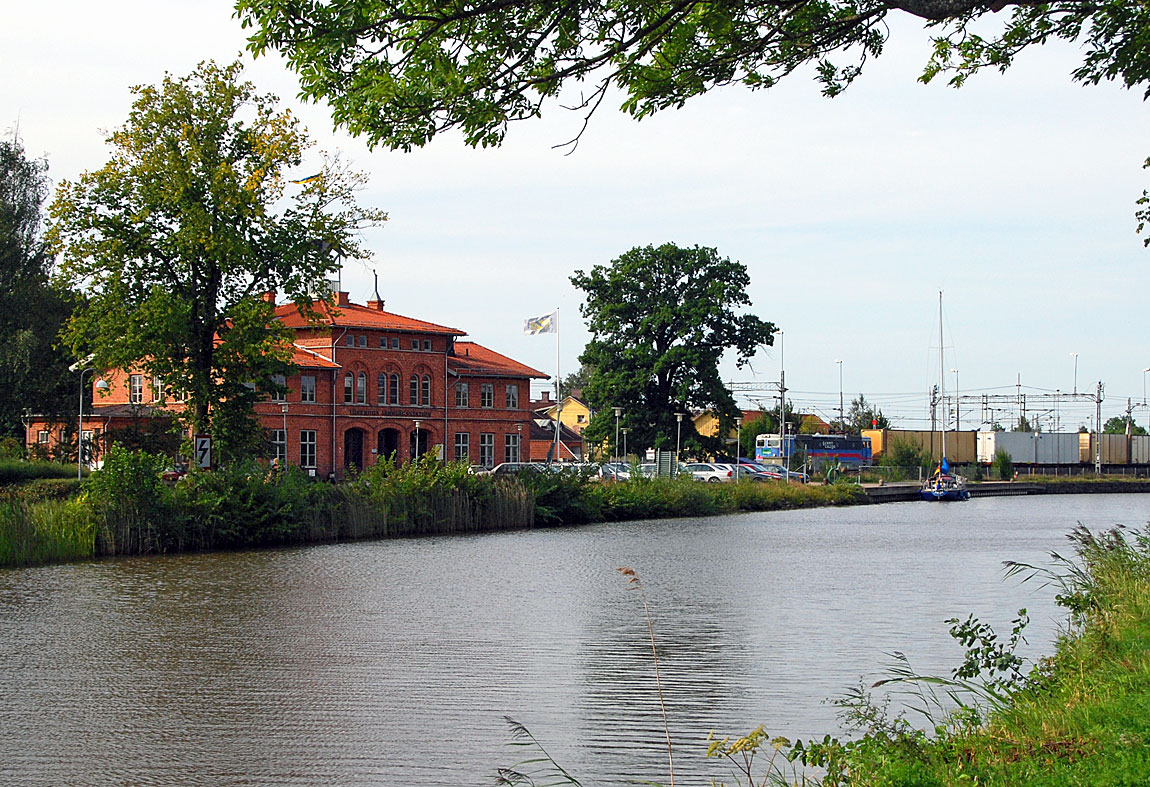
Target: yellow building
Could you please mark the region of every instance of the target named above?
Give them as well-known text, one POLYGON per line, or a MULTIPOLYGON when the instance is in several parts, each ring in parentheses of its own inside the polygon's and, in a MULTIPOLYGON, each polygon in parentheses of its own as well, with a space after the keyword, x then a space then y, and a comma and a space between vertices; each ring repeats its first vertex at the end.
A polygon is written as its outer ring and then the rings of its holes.
MULTIPOLYGON (((535 408, 535 412, 548 419, 555 420, 558 414, 558 419, 563 426, 572 430, 581 435, 591 419, 591 411, 587 404, 574 396, 566 396, 561 403, 562 407, 553 402, 542 407, 535 408)), ((538 401, 532 404, 541 404, 538 401)))

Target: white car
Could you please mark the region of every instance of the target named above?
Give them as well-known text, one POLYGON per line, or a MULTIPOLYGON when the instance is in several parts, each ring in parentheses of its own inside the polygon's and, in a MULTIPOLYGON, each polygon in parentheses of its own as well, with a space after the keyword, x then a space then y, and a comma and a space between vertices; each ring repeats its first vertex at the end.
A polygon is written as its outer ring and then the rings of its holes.
POLYGON ((685 466, 685 471, 691 474, 695 479, 714 483, 723 482, 731 482, 735 479, 731 467, 722 465, 707 463, 690 463, 685 466))

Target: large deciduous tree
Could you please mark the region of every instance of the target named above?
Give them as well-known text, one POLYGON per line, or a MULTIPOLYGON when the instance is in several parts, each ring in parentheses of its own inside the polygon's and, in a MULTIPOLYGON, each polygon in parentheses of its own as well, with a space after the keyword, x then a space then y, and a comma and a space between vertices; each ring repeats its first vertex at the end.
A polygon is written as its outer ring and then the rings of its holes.
POLYGON ((277 110, 275 96, 258 94, 252 84, 242 80, 239 63, 223 66, 208 62, 181 79, 167 75, 161 85, 132 88, 136 98, 127 122, 108 139, 113 155, 104 168, 83 174, 77 182, 61 182, 51 212, 50 240, 62 256, 62 277, 88 293, 87 303, 71 318, 65 335, 77 354, 91 352, 100 368, 138 368, 161 379, 170 389, 188 392, 187 421, 195 431, 213 432, 224 457, 254 450, 264 440, 251 415, 253 402, 272 388, 271 375, 289 373, 290 335, 273 317, 273 304, 260 297, 269 290, 284 293, 305 310, 318 286, 339 263, 331 251, 363 257, 356 240, 356 229, 386 219, 383 213, 358 207, 354 192, 363 178, 326 159, 319 174, 297 170, 310 143, 291 113, 277 110), (301 182, 291 184, 289 171, 301 182))
MULTIPOLYGON (((676 413, 707 409, 720 415, 720 434, 727 434, 737 410, 733 395, 720 379, 719 362, 725 351, 732 350, 741 368, 762 345, 771 345, 774 326, 752 314, 737 314, 735 310, 750 303, 746 293, 750 280, 745 265, 719 256, 715 249, 702 247, 681 248, 671 243, 632 249, 605 266, 595 266, 587 273, 577 270, 570 280, 587 295, 581 310, 592 336, 579 360, 593 370, 584 393, 595 414, 584 435, 591 441, 614 440, 614 407, 622 408, 622 426, 628 427, 628 451, 641 451, 651 446, 667 447, 676 445, 676 413)), ((684 440, 695 437, 688 418, 683 419, 684 440)))
POLYGON ((52 261, 42 236, 43 204, 49 192, 46 161, 28 159, 18 138, 0 141, 0 436, 24 436, 20 417, 26 409, 52 418, 76 411, 76 380, 67 370, 69 360, 66 354, 55 349, 61 327, 71 311, 73 298, 68 292, 52 286, 49 280, 52 261))
POLYGON ((1150 4, 1126 0, 740 0, 721 2, 689 0, 524 0, 441 2, 437 0, 327 2, 323 0, 237 0, 237 15, 252 32, 249 47, 256 54, 280 50, 300 77, 303 96, 331 103, 336 122, 375 145, 406 149, 426 144, 437 132, 458 128, 470 145, 500 144, 510 121, 536 116, 570 84, 587 90, 573 103, 590 117, 613 85, 624 91, 623 110, 639 118, 683 103, 718 86, 739 82, 754 89, 767 88, 809 64, 825 95, 837 95, 859 75, 867 59, 880 55, 889 32, 887 16, 899 11, 920 18, 932 32, 934 51, 920 78, 925 82, 945 72, 956 86, 982 67, 1006 69, 1023 49, 1057 38, 1079 43, 1084 58, 1071 77, 1086 84, 1115 79, 1129 87, 1145 84, 1150 76, 1150 4))

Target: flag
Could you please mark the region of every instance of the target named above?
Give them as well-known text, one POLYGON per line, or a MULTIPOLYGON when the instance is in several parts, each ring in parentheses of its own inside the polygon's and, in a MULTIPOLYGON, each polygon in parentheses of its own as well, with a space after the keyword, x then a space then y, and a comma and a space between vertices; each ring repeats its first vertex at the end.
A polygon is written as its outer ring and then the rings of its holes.
POLYGON ((297 180, 293 180, 289 182, 296 184, 304 184, 320 180, 322 176, 322 173, 317 173, 317 174, 304 178, 297 180))
POLYGON ((525 319, 524 326, 524 333, 530 335, 556 332, 556 312, 551 313, 540 317, 525 319))

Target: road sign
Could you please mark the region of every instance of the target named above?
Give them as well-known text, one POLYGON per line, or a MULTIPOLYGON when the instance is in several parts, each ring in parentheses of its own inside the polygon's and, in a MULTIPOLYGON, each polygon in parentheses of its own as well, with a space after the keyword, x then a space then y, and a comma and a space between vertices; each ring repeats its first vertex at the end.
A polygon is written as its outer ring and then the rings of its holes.
POLYGON ((194 437, 194 461, 197 466, 205 470, 211 469, 212 461, 212 443, 210 434, 196 434, 194 437))

